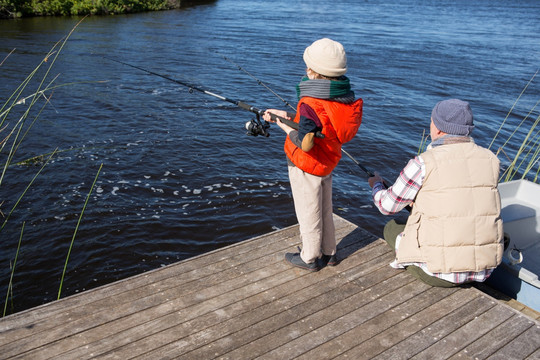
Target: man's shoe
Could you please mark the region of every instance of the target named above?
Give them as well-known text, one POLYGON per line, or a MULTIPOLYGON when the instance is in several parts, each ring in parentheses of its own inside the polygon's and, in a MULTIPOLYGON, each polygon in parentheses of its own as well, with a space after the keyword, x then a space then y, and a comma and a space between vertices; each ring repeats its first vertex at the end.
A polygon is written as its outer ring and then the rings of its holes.
POLYGON ((322 264, 324 264, 324 266, 335 266, 339 264, 339 261, 336 255, 335 254, 333 255, 322 255, 321 260, 322 264))
POLYGON ((303 261, 300 256, 300 253, 286 253, 285 256, 285 261, 296 267, 297 267, 310 271, 315 272, 320 270, 320 268, 317 262, 317 261, 308 264, 303 261))

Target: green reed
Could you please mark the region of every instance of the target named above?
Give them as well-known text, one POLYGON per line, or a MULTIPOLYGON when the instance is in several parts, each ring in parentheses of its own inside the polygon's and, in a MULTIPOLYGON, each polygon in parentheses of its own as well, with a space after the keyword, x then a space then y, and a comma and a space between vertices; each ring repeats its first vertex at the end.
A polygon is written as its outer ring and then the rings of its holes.
POLYGON ((87 205, 88 201, 93 190, 102 168, 103 164, 101 164, 96 175, 89 192, 87 196, 82 210, 79 216, 77 224, 68 250, 62 275, 59 288, 58 295, 57 299, 60 299, 62 288, 67 267, 72 248, 74 243, 77 232, 83 215, 87 205))
MULTIPOLYGON (((11 298, 13 298, 13 289, 12 291, 13 278, 17 261, 20 250, 25 225, 24 221, 21 230, 21 232, 14 261, 12 266, 10 278, 8 286, 3 314, 3 318, 6 314, 8 304, 9 296, 11 293, 11 298)), ((12 306, 13 308, 13 304, 12 302, 12 306)))
MULTIPOLYGON (((82 19, 72 29, 66 37, 56 43, 41 61, 12 93, 0 108, 0 154, 4 153, 4 159, 0 171, 0 186, 10 178, 6 176, 10 167, 14 165, 42 163, 40 167, 26 186, 22 193, 15 197, 10 210, 5 214, 0 210, 0 214, 3 218, 0 227, 0 234, 32 185, 53 157, 58 153, 58 148, 47 154, 38 155, 23 161, 14 162, 14 158, 27 136, 31 128, 42 114, 43 110, 49 102, 50 98, 46 94, 59 87, 75 84, 74 83, 54 85, 58 75, 49 80, 52 69, 66 43, 74 31, 81 24, 82 19), (37 82, 37 88, 30 91, 32 95, 22 95, 37 82), (20 111, 14 116, 16 105, 20 111), (38 108, 40 100, 45 100, 38 108)), ((8 286, 3 314, 4 317, 7 311, 9 298, 13 299, 13 279, 17 262, 20 252, 25 223, 24 220, 14 260, 10 270, 11 274, 8 286)), ((66 260, 58 294, 60 296, 68 261, 80 223, 101 168, 101 165, 85 202, 73 235, 66 260)), ((0 62, 0 66, 5 62, 15 49, 0 62)), ((0 199, 0 208, 3 203, 5 199, 0 199)))
POLYGON ((425 151, 427 147, 430 134, 426 134, 426 130, 424 128, 423 130, 421 141, 417 152, 417 155, 419 155, 425 151))
MULTIPOLYGON (((498 148, 496 154, 505 154, 511 162, 501 175, 499 181, 504 182, 512 180, 521 174, 521 179, 534 175, 532 181, 537 182, 540 169, 540 131, 537 127, 540 122, 540 116, 537 116, 535 120, 533 115, 540 103, 539 99, 535 105, 531 108, 527 114, 513 130, 502 146, 498 148), (521 143, 513 158, 508 157, 504 149, 519 129, 528 125, 530 126, 528 131, 521 143), (536 174, 534 172, 536 166, 536 174)), ((519 101, 533 81, 538 73, 538 70, 527 83, 509 111, 491 142, 488 148, 491 148, 495 140, 519 101)))

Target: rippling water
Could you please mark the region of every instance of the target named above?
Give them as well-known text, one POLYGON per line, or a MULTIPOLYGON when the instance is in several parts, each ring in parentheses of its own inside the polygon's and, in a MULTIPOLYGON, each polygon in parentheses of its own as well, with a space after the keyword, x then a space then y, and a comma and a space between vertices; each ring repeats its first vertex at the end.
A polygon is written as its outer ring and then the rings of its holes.
MULTIPOLYGON (((540 4, 536 1, 441 1, 308 1, 218 0, 178 10, 131 15, 86 18, 67 42, 48 77, 50 82, 57 74, 56 85, 73 83, 46 93, 50 99, 17 153, 15 161, 60 150, 30 188, 0 234, 0 296, 6 293, 23 221, 25 226, 13 281, 13 300, 7 312, 19 311, 55 299, 68 249, 87 195, 99 167, 104 164, 75 238, 62 295, 72 294, 174 262, 296 223, 282 148, 284 134, 274 126, 269 138, 245 136, 244 124, 252 115, 231 104, 103 58, 108 56, 198 86, 263 109, 269 107, 287 108, 279 99, 223 57, 229 57, 291 103, 296 102, 294 87, 306 69, 301 56, 305 47, 318 38, 330 37, 343 43, 348 53, 349 73, 356 94, 365 100, 364 121, 356 138, 344 147, 359 162, 393 180, 418 148, 435 102, 452 96, 470 101, 476 119, 475 141, 487 147, 517 97, 540 66, 540 4)), ((12 49, 17 49, 0 65, 0 95, 3 102, 36 66, 55 43, 68 33, 80 18, 37 18, 0 21, 0 62, 12 49)), ((379 235, 386 220, 371 204, 365 174, 346 156, 334 172, 334 212, 379 235)), ((7 214, 40 166, 11 166, 0 186, 1 211, 7 214)), ((516 107, 494 146, 500 146, 538 100, 538 81, 533 81, 516 107)), ((9 121, 12 125, 24 109, 20 104, 9 121)), ((507 153, 521 144, 516 138, 507 153)), ((528 128, 518 132, 517 137, 522 140, 528 128)), ((46 103, 40 99, 34 113, 46 103)), ((5 162, 6 149, 0 155, 5 162)))

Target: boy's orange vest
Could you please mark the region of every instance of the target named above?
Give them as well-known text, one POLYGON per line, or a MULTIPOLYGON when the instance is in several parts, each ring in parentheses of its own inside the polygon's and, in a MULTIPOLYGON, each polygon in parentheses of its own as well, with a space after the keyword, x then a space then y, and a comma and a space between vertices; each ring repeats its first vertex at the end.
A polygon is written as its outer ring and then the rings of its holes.
POLYGON ((322 138, 314 138, 315 143, 312 149, 306 152, 298 147, 287 137, 284 147, 285 153, 294 164, 302 170, 313 175, 320 176, 328 176, 337 165, 341 157, 341 146, 352 139, 356 134, 362 120, 362 115, 363 99, 358 99, 350 104, 346 104, 333 101, 320 99, 309 97, 303 97, 299 102, 297 106, 297 113, 294 121, 298 123, 300 120, 299 110, 302 103, 309 105, 317 114, 322 124, 322 133, 326 137, 322 138))

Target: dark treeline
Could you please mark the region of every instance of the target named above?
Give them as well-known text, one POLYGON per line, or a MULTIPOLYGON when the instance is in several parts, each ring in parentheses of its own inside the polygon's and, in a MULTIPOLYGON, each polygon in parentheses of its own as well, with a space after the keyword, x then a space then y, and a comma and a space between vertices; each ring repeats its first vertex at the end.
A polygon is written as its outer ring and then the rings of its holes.
POLYGON ((121 0, 0 0, 0 19, 4 19, 34 16, 59 16, 82 15, 96 15, 119 14, 133 13, 147 11, 154 11, 175 9, 185 5, 212 2, 207 0, 121 0))

